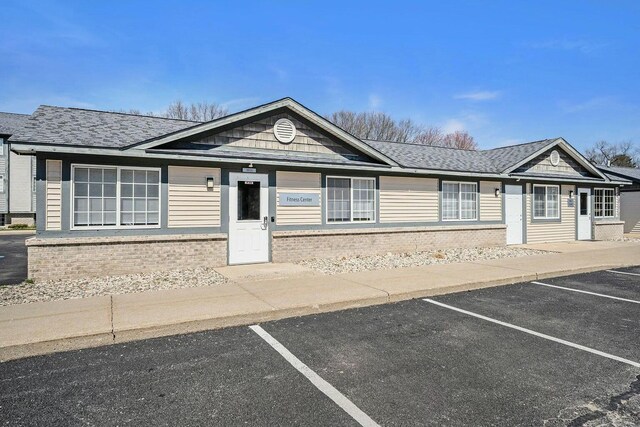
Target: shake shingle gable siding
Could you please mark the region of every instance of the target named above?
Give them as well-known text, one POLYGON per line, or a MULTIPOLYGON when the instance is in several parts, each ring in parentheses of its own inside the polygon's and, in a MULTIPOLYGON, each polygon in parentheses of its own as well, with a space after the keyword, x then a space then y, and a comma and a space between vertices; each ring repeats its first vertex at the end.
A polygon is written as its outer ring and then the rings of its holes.
POLYGON ((11 137, 10 142, 26 142, 38 144, 68 145, 101 148, 122 148, 132 144, 188 128, 201 123, 197 122, 131 114, 49 106, 40 106, 16 133, 11 137))

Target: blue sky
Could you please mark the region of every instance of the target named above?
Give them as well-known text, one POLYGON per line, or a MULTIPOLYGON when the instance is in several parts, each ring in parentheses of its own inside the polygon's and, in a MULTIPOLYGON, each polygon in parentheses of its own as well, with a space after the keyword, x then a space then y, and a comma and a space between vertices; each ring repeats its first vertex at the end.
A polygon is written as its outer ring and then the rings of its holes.
POLYGON ((233 112, 289 95, 322 115, 340 109, 385 111, 397 118, 411 118, 422 124, 439 126, 446 130, 469 130, 483 149, 562 135, 580 150, 602 138, 613 142, 630 139, 640 146, 640 1, 566 1, 308 2, 294 1, 264 2, 158 1, 4 1, 0 6, 0 56, 0 111, 31 112, 40 104, 106 109, 136 109, 159 112, 173 100, 220 102, 233 112))

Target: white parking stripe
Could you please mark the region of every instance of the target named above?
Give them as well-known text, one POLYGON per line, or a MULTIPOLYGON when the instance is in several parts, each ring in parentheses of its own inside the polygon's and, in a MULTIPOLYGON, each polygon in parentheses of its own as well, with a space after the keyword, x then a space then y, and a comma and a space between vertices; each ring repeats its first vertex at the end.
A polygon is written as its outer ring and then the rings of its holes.
POLYGON ((535 281, 530 283, 532 283, 543 286, 560 289, 565 290, 597 296, 621 301, 633 303, 640 304, 640 301, 623 298, 598 293, 571 288, 554 285, 544 283, 535 281))
POLYGON ((478 318, 516 330, 555 342, 591 353, 627 364, 640 369, 640 363, 597 350, 551 336, 531 330, 491 318, 442 303, 431 299, 423 299, 424 301, 452 310, 471 316, 478 318))
POLYGON ((640 276, 640 274, 636 273, 626 272, 617 271, 613 270, 605 270, 608 272, 618 274, 629 275, 636 276, 640 276))
POLYGON ((323 393, 332 400, 362 426, 380 426, 333 386, 322 378, 301 361, 272 336, 259 325, 248 326, 272 347, 286 360, 301 373, 316 387, 323 393))

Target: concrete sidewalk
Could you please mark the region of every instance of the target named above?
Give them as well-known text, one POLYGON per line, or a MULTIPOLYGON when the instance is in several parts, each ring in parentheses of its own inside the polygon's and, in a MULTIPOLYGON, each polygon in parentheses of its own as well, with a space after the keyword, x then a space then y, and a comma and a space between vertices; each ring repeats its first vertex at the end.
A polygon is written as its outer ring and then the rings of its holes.
POLYGON ((292 277, 282 276, 282 267, 275 265, 258 267, 269 277, 275 270, 277 277, 260 280, 256 275, 229 268, 227 275, 237 277, 233 282, 217 286, 157 291, 0 307, 0 361, 44 353, 231 326, 249 324, 289 317, 371 305, 577 273, 640 264, 640 242, 579 242, 562 244, 534 245, 538 249, 554 250, 559 252, 525 257, 463 263, 441 264, 409 268, 328 275, 298 269, 292 277))

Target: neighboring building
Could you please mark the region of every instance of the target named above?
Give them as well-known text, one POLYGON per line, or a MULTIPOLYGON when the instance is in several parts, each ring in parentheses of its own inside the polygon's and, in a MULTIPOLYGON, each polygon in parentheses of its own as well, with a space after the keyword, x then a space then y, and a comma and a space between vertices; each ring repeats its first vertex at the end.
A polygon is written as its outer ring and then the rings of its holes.
POLYGON ((631 186, 626 186, 621 189, 620 200, 620 219, 625 222, 624 229, 624 233, 640 233, 640 169, 636 168, 620 167, 612 167, 598 166, 601 170, 614 179, 625 179, 631 182, 631 186))
POLYGON ((308 258, 362 255, 453 247, 492 246, 509 244, 621 238, 623 226, 618 213, 618 187, 629 182, 604 175, 561 137, 491 150, 469 151, 392 142, 360 140, 290 98, 284 99, 204 123, 41 105, 22 128, 10 138, 12 150, 37 157, 37 237, 28 241, 30 278, 47 279, 262 262, 290 262, 308 258))
POLYGON ((34 181, 36 168, 35 156, 31 155, 20 155, 11 151, 10 145, 7 141, 9 137, 19 130, 30 116, 22 114, 0 112, 0 227, 11 224, 22 223, 34 226, 35 220, 35 201, 36 197, 34 181))

